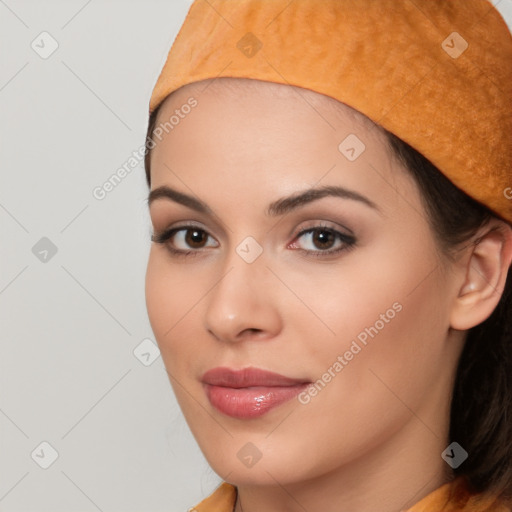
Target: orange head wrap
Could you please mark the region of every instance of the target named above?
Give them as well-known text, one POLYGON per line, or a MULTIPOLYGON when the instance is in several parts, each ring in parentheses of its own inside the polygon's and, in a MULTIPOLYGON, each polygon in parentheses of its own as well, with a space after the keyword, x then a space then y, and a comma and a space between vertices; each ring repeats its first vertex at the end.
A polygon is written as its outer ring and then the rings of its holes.
POLYGON ((151 96, 150 112, 154 111, 169 94, 186 84, 216 77, 249 78, 306 88, 331 97, 352 107, 406 142, 430 160, 457 186, 503 219, 512 222, 512 37, 502 17, 488 0, 195 0, 173 44, 151 96))

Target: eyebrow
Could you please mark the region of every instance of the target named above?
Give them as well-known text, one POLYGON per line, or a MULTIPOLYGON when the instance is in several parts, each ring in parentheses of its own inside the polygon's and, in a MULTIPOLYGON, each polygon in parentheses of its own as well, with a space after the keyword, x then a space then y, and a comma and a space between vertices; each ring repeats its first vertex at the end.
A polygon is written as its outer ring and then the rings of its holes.
MULTIPOLYGON (((355 191, 339 186, 322 186, 324 187, 313 188, 279 199, 271 203, 267 208, 266 215, 272 217, 281 216, 315 201, 319 200, 325 197, 335 197, 357 201, 362 203, 380 213, 380 208, 371 200, 355 191)), ((148 205, 159 199, 167 199, 175 202, 201 213, 212 215, 213 211, 207 204, 194 197, 178 191, 168 186, 162 186, 150 191, 148 198, 148 205)))

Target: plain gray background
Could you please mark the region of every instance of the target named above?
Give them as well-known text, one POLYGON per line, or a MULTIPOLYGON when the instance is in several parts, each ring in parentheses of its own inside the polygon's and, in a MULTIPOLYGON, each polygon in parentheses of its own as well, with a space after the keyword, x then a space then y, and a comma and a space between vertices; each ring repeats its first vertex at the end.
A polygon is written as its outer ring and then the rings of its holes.
MULTIPOLYGON (((212 491, 220 480, 208 466, 192 437, 176 403, 147 318, 144 295, 144 279, 149 246, 150 224, 146 201, 147 193, 142 161, 134 165, 130 157, 144 142, 150 93, 192 0, 0 0, 0 157, 2 178, 0 190, 0 316, 1 328, 0 381, 0 512, 64 512, 75 511, 132 512, 185 511, 212 491), (124 164, 131 172, 100 201, 92 193, 124 164)), ((512 27, 512 0, 493 1, 512 27)))

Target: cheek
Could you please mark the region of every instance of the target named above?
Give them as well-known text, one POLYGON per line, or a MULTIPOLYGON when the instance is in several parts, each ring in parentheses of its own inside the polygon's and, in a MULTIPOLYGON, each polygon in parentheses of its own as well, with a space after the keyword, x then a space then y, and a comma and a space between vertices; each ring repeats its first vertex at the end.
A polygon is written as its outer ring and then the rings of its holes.
POLYGON ((166 365, 169 369, 188 359, 188 353, 196 350, 197 337, 191 332, 189 336, 185 331, 190 324, 189 320, 193 312, 194 307, 199 303, 207 288, 201 285, 202 280, 195 277, 191 279, 188 271, 181 269, 175 270, 165 254, 165 250, 161 247, 151 247, 146 274, 145 287, 146 304, 149 321, 166 365), (179 344, 180 358, 172 357, 178 348, 179 344), (187 343, 179 342, 185 339, 187 343))
POLYGON ((314 293, 302 294, 303 301, 324 321, 319 320, 304 308, 289 306, 287 325, 293 326, 293 334, 289 337, 297 340, 296 355, 309 371, 308 376, 315 382, 320 381, 315 395, 301 403, 296 414, 301 416, 301 428, 294 424, 279 426, 284 439, 295 436, 300 429, 305 439, 313 433, 323 432, 322 439, 300 446, 304 459, 318 460, 321 452, 325 467, 332 467, 372 448, 407 422, 411 416, 410 410, 420 410, 443 362, 443 352, 446 329, 446 307, 441 298, 439 272, 434 272, 427 277, 436 265, 424 258, 413 265, 393 265, 386 263, 365 267, 365 271, 311 276, 302 284, 315 283, 314 293), (326 328, 323 322, 333 330, 334 335, 326 328))
POLYGON ((201 285, 203 281, 195 276, 192 280, 188 271, 174 269, 161 247, 152 247, 147 266, 145 287, 146 303, 150 324, 156 339, 169 380, 179 404, 185 416, 192 424, 204 422, 208 419, 201 417, 201 409, 195 405, 202 392, 201 386, 192 373, 197 356, 204 348, 198 335, 198 329, 201 325, 197 315, 194 318, 194 309, 198 304, 208 288, 201 285), (191 394, 197 397, 195 401, 190 399, 191 394))
MULTIPOLYGON (((310 378, 319 379, 330 369, 344 378, 333 379, 338 383, 327 386, 333 390, 339 386, 343 388, 343 397, 349 389, 351 396, 377 396, 376 407, 380 401, 396 400, 377 377, 382 378, 394 391, 415 400, 422 394, 443 361, 444 345, 449 325, 449 306, 443 289, 444 283, 434 251, 424 243, 413 241, 416 245, 407 253, 397 250, 384 250, 365 256, 363 251, 338 266, 304 274, 289 275, 287 281, 292 289, 298 289, 300 282, 302 304, 297 301, 287 307, 285 323, 293 329, 292 339, 298 340, 297 349, 303 359, 309 362, 310 378), (343 369, 339 364, 333 367, 340 355, 344 358, 343 369)), ((328 398, 336 402, 336 394, 328 398)), ((331 393, 321 392, 326 397, 331 393)))
POLYGON ((151 326, 159 344, 163 338, 164 333, 175 323, 176 301, 173 297, 173 294, 169 293, 170 288, 171 276, 165 271, 165 267, 160 256, 156 252, 154 245, 150 252, 146 273, 145 284, 145 288, 146 306, 151 326))

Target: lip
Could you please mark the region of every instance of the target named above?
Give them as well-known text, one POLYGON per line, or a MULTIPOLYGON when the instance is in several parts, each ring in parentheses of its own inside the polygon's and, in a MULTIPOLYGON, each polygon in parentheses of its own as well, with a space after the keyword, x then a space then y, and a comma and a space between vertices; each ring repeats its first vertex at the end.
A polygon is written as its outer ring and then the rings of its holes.
POLYGON ((225 367, 218 367, 208 371, 202 376, 202 381, 207 397, 214 408, 226 415, 240 419, 247 419, 260 417, 276 407, 292 399, 312 382, 301 379, 294 379, 269 371, 251 367, 238 370, 225 367))

